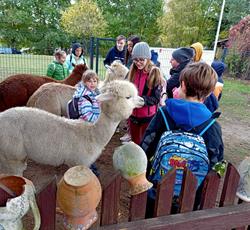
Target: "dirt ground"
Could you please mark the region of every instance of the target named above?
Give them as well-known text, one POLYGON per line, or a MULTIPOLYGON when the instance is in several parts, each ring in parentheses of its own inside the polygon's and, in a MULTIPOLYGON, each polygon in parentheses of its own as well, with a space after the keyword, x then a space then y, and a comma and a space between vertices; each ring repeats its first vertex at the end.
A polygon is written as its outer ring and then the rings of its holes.
MULTIPOLYGON (((225 146, 225 159, 231 162, 235 165, 238 165, 241 160, 247 155, 250 156, 250 123, 232 120, 227 114, 223 114, 218 120, 222 127, 224 144, 225 146)), ((57 168, 49 166, 40 165, 33 162, 29 161, 27 170, 25 171, 24 176, 29 179, 32 180, 37 190, 38 190, 52 177, 56 175, 59 180, 68 168, 67 166, 63 165, 57 168)), ((118 133, 115 133, 111 140, 97 161, 97 166, 100 172, 100 181, 102 186, 108 183, 111 177, 115 172, 112 165, 112 155, 114 150, 117 146, 121 145, 119 138, 124 134, 124 130, 118 133)), ((122 189, 120 203, 120 209, 119 216, 120 222, 127 221, 129 203, 128 186, 127 182, 123 181, 122 185, 122 189)), ((63 229, 62 224, 62 217, 59 215, 57 215, 57 230, 63 229)), ((27 229, 34 229, 30 225, 30 221, 26 219, 25 224, 27 227, 27 229)))

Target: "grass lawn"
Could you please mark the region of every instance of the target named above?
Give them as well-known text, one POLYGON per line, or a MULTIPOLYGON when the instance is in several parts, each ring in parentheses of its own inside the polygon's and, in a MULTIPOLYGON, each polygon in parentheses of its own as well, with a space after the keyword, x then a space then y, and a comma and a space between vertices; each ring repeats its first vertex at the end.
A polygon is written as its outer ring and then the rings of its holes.
POLYGON ((222 96, 222 98, 220 102, 220 106, 223 113, 224 113, 232 118, 250 123, 250 82, 237 80, 233 79, 228 79, 226 78, 224 82, 224 86, 222 96))
MULTIPOLYGON (((46 75, 47 67, 49 63, 53 61, 53 56, 41 55, 21 54, 23 55, 5 54, 0 54, 0 82, 3 80, 7 77, 14 74, 24 73, 38 75, 46 75)), ((105 73, 106 72, 105 68, 103 64, 103 58, 99 58, 98 67, 99 78, 104 79, 105 73)), ((88 65, 90 63, 89 58, 90 57, 87 57, 87 61, 88 65)), ((94 59, 94 70, 96 70, 95 64, 96 64, 94 59)))

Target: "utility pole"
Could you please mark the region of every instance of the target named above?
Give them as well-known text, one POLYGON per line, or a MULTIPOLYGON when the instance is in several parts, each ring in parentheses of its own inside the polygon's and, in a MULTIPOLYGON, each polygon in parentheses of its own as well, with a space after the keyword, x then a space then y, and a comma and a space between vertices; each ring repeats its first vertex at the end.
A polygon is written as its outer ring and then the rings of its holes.
POLYGON ((213 56, 215 57, 215 55, 217 44, 219 36, 221 24, 224 10, 225 4, 225 0, 223 0, 222 4, 221 9, 219 20, 217 28, 216 36, 215 39, 213 52, 214 54, 213 56))

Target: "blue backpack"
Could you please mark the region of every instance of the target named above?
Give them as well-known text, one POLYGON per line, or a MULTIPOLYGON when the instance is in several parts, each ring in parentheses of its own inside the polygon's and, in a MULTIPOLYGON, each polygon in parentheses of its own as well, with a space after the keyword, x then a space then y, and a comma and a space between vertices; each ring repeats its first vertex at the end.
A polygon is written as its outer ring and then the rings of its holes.
POLYGON ((151 159, 151 163, 152 167, 149 174, 149 179, 155 186, 150 190, 148 194, 151 198, 155 199, 156 189, 157 184, 167 172, 173 168, 176 168, 176 177, 174 189, 174 195, 179 197, 181 189, 183 175, 183 171, 186 167, 196 176, 197 180, 197 187, 201 184, 208 172, 209 168, 209 162, 208 155, 205 143, 202 136, 215 121, 214 117, 205 122, 207 125, 197 134, 180 130, 170 130, 168 122, 162 108, 159 108, 164 120, 167 130, 162 135, 158 144, 155 155, 151 159))

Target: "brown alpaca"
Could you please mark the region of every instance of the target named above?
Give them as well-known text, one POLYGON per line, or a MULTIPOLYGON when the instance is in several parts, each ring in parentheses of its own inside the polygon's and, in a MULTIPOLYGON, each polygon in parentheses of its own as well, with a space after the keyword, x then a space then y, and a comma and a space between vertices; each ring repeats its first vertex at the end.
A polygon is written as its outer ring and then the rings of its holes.
POLYGON ((21 106, 25 106, 28 100, 33 93, 42 85, 46 83, 52 82, 56 82, 65 84, 73 86, 78 83, 81 79, 83 72, 88 69, 85 64, 81 64, 76 66, 70 76, 65 79, 61 81, 55 80, 51 78, 43 76, 39 76, 28 74, 18 74, 10 76, 6 79, 0 83, 0 112, 8 109, 12 107, 21 106))

